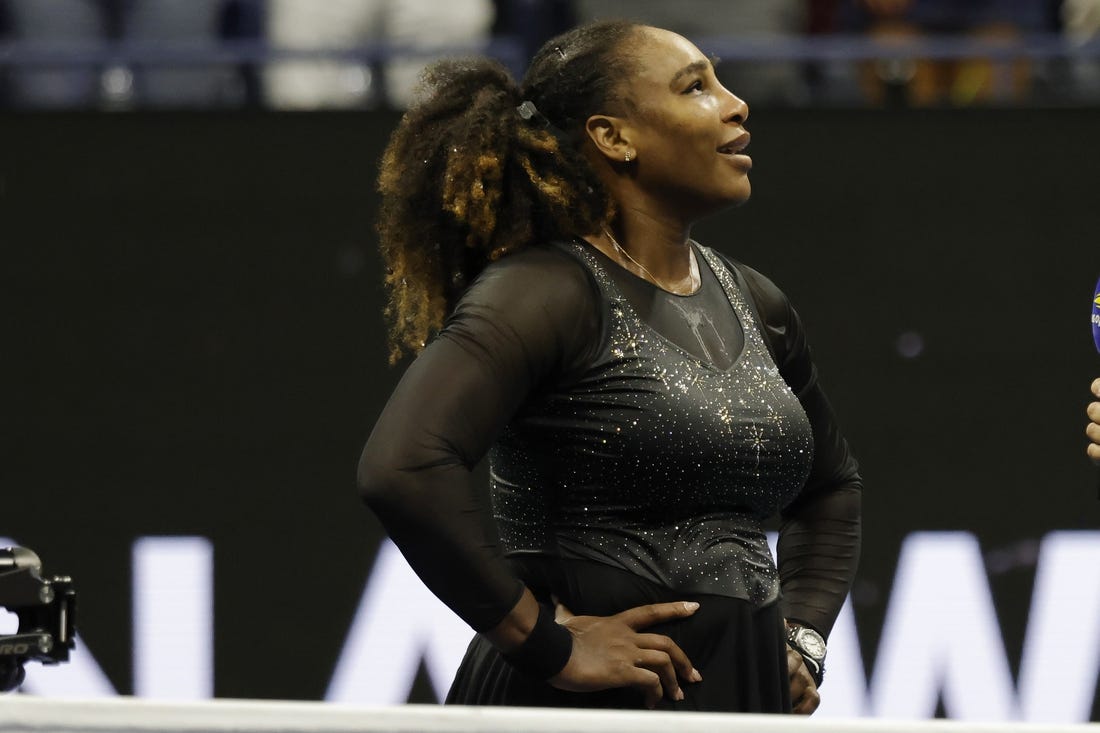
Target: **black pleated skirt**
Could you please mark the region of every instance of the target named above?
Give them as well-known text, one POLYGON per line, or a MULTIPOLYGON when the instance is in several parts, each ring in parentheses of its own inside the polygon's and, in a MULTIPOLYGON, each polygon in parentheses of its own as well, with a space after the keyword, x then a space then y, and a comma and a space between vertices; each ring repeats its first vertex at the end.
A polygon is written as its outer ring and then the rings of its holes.
MULTIPOLYGON (((643 631, 667 635, 683 649, 704 679, 699 683, 680 682, 686 698, 681 701, 663 700, 658 709, 722 712, 789 713, 791 709, 784 626, 776 603, 757 609, 747 601, 722 596, 678 593, 617 568, 595 562, 574 560, 555 563, 552 578, 532 566, 520 571, 540 601, 548 603, 551 591, 577 615, 611 615, 635 606, 658 602, 697 601, 701 606, 691 617, 650 627, 643 631)), ((447 697, 447 704, 636 709, 645 707, 642 693, 630 688, 584 693, 561 691, 512 667, 480 634, 472 640, 447 697)))

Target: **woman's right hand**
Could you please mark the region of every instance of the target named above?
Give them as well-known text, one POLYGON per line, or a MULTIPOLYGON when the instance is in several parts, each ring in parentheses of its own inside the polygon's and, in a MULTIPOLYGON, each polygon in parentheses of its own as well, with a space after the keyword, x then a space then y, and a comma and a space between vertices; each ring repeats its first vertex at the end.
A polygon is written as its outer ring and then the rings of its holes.
POLYGON ((1100 378, 1094 380, 1091 386, 1092 392, 1099 400, 1090 403, 1087 409, 1087 414, 1091 421, 1086 428, 1086 433, 1091 442, 1087 449, 1088 455, 1093 462, 1100 466, 1100 378))
POLYGON ((573 649, 566 666, 548 682, 556 688, 571 691, 594 691, 612 688, 633 687, 644 693, 647 707, 654 708, 666 694, 673 700, 683 700, 678 677, 690 682, 700 682, 702 677, 678 645, 667 636, 639 631, 655 624, 691 616, 700 606, 694 602, 671 602, 634 607, 612 616, 576 616, 559 602, 556 607, 556 620, 573 634, 573 649))

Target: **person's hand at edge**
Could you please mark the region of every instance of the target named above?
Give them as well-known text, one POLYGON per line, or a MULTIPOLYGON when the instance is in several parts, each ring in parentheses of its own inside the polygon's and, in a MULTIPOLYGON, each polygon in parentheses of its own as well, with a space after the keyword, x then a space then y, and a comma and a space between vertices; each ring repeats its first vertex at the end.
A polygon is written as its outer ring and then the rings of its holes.
POLYGON ((702 677, 679 646, 667 636, 640 631, 655 624, 692 616, 700 605, 694 602, 671 602, 634 607, 612 616, 577 616, 555 599, 557 622, 567 628, 573 636, 573 649, 566 666, 548 682, 556 688, 571 691, 594 691, 612 688, 633 687, 644 693, 646 706, 652 709, 666 695, 673 700, 681 700, 685 697, 678 681, 699 682, 702 677))
MULTIPOLYGON (((1100 401, 1094 401, 1087 406, 1087 414, 1091 421, 1086 428, 1086 434, 1091 441, 1087 448, 1087 453, 1089 457, 1096 465, 1100 466, 1100 401)), ((1091 387, 1092 394, 1100 399, 1100 377, 1092 382, 1091 387)))

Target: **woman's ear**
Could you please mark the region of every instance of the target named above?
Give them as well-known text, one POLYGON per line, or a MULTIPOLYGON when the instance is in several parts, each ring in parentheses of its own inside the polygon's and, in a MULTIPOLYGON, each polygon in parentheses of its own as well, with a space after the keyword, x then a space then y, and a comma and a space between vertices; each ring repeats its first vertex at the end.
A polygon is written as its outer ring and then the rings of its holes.
POLYGON ((625 125, 625 121, 621 118, 604 115, 593 115, 586 120, 585 130, 597 151, 612 162, 630 161, 635 155, 633 147, 630 143, 628 130, 625 125))

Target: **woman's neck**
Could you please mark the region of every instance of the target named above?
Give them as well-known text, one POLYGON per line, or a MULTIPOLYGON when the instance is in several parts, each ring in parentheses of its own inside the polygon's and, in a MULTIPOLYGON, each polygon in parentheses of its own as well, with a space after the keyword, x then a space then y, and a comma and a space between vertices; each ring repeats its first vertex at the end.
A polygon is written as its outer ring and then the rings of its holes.
POLYGON ((627 270, 667 291, 679 294, 690 294, 699 287, 699 268, 690 245, 690 226, 651 214, 639 208, 621 210, 615 221, 605 225, 604 229, 586 238, 590 243, 627 270))

